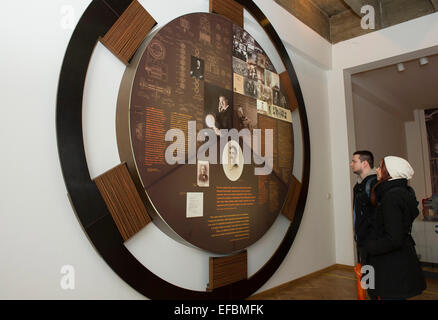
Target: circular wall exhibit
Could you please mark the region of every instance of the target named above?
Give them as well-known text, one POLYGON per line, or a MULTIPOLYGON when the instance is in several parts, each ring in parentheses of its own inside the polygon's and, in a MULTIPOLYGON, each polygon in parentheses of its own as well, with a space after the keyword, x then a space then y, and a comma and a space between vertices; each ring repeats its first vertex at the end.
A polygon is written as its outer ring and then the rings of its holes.
MULTIPOLYGON (((62 170, 72 206, 91 242, 101 256, 121 278, 139 292, 152 299, 242 299, 254 293, 272 276, 287 255, 299 228, 306 202, 310 172, 310 141, 305 106, 295 71, 284 46, 267 18, 252 1, 241 0, 235 1, 254 17, 268 35, 286 70, 279 74, 261 46, 244 28, 221 15, 210 13, 190 13, 176 18, 147 36, 128 63, 121 83, 117 104, 117 145, 123 168, 125 164, 134 188, 126 194, 137 194, 147 214, 161 231, 179 242, 217 257, 230 257, 245 252, 268 232, 282 214, 290 223, 283 239, 266 263, 250 276, 221 286, 200 291, 179 287, 154 274, 139 261, 125 245, 127 238, 113 212, 112 201, 130 214, 116 194, 109 202, 97 179, 91 180, 85 155, 82 127, 82 100, 86 74, 96 42, 112 30, 135 1, 91 1, 75 29, 65 55, 59 82, 56 114, 58 147, 62 170)), ((117 176, 108 190, 128 188, 117 176)))
POLYGON ((262 237, 276 219, 285 201, 291 180, 293 160, 293 136, 292 115, 279 76, 269 58, 254 38, 246 31, 223 16, 207 13, 193 13, 176 18, 158 30, 145 41, 145 45, 139 50, 124 75, 118 102, 118 145, 131 145, 131 148, 119 148, 121 159, 126 162, 138 185, 155 224, 175 239, 212 253, 229 254, 246 248, 262 237))

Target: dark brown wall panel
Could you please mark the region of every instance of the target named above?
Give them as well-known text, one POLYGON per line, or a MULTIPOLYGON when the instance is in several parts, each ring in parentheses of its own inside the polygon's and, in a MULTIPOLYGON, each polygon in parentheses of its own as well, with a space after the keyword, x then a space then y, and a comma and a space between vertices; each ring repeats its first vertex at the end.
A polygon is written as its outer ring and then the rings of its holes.
POLYGON ((243 6, 237 3, 233 0, 210 0, 210 12, 222 15, 226 17, 235 23, 243 28, 243 6))
POLYGON ((287 70, 279 75, 280 77, 280 87, 284 89, 284 92, 288 99, 289 104, 292 111, 296 109, 298 106, 298 102, 291 82, 289 77, 287 73, 287 70))
POLYGON ((292 175, 292 180, 289 192, 287 198, 286 202, 282 211, 282 214, 290 220, 292 221, 294 217, 300 194, 302 185, 301 184, 297 179, 296 177, 292 175))
POLYGON ((128 64, 130 60, 138 48, 149 32, 156 23, 152 16, 135 0, 134 0, 111 28, 100 41, 115 55, 124 63, 128 64))
POLYGON ((242 252, 235 255, 224 257, 209 257, 209 283, 207 289, 210 290, 243 280, 247 280, 247 254, 246 250, 242 252))
POLYGON ((126 165, 124 163, 116 167, 99 176, 94 180, 110 212, 112 217, 115 222, 120 233, 125 241, 138 232, 151 221, 147 213, 143 203, 128 172, 126 165))

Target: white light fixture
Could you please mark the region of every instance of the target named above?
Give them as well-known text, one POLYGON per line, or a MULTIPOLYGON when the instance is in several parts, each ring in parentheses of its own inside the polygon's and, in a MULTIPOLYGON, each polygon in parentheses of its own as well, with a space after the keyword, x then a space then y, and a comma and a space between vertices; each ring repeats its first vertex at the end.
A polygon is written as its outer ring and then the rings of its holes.
POLYGON ((419 59, 420 65, 423 66, 429 63, 429 61, 427 57, 423 57, 419 59))
POLYGON ((398 63, 397 65, 397 69, 399 72, 403 72, 405 69, 405 67, 403 63, 398 63))

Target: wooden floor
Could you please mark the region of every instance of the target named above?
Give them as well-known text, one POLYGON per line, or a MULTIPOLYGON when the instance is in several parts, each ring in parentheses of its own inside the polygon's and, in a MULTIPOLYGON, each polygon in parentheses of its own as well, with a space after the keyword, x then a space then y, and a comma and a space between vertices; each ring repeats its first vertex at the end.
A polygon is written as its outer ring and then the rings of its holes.
MULTIPOLYGON (((250 297, 249 300, 357 300, 356 279, 353 267, 338 265, 333 266, 299 279, 290 282, 280 286, 255 295, 250 297)), ((419 296, 412 298, 412 300, 438 300, 438 280, 426 279, 427 283, 427 289, 419 296)))

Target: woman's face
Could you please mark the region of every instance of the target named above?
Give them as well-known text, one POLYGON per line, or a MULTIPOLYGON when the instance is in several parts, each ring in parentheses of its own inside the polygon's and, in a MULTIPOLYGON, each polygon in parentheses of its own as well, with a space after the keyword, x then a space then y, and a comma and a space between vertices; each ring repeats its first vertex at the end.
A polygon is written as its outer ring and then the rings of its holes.
POLYGON ((382 177, 381 169, 383 161, 384 160, 381 160, 379 166, 376 170, 377 174, 377 180, 380 181, 382 177))

